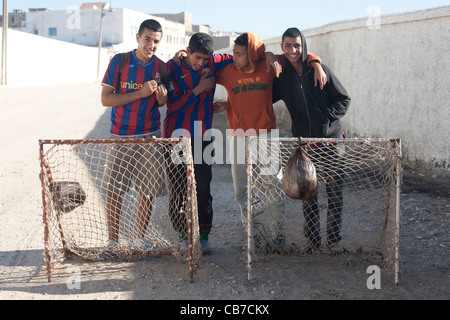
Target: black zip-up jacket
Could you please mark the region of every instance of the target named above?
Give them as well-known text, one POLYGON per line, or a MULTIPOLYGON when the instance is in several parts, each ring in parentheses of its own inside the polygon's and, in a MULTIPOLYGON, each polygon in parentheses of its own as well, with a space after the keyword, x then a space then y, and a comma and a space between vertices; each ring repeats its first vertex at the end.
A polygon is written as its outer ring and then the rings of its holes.
POLYGON ((292 119, 292 136, 297 137, 330 138, 335 138, 344 134, 339 120, 345 115, 350 104, 351 99, 339 80, 334 74, 326 65, 322 65, 323 69, 327 76, 328 81, 323 90, 318 86, 314 87, 314 70, 308 67, 306 62, 307 56, 307 48, 304 36, 301 33, 303 70, 300 82, 294 68, 286 58, 281 58, 286 60, 286 66, 280 76, 274 80, 273 101, 274 103, 280 100, 284 101, 292 119))

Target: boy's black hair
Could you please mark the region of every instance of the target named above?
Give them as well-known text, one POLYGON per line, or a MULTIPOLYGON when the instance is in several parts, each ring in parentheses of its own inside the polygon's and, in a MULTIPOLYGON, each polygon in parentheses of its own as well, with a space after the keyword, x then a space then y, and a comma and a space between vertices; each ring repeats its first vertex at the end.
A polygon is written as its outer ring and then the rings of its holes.
POLYGON ((138 33, 141 37, 142 33, 143 35, 144 29, 148 29, 153 31, 156 32, 161 32, 162 35, 162 28, 161 24, 157 21, 153 19, 147 19, 141 23, 138 33))
POLYGON ((292 28, 289 28, 283 33, 282 38, 282 43, 286 37, 293 38, 301 37, 301 33, 299 29, 294 27, 290 27, 292 28))
POLYGON ((234 43, 237 45, 241 45, 242 46, 248 47, 248 35, 247 33, 243 33, 235 39, 234 43))
POLYGON ((200 53, 208 55, 212 55, 214 51, 213 44, 213 40, 211 36, 205 33, 199 32, 197 33, 196 33, 190 38, 189 45, 188 45, 191 53, 199 52, 200 53))

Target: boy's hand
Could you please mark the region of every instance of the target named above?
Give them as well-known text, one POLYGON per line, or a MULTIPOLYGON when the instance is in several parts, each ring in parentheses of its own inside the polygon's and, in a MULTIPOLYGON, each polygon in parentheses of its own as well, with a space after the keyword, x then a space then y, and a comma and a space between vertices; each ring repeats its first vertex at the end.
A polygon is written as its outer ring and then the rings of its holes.
POLYGON ((187 51, 185 50, 180 50, 176 53, 175 54, 173 58, 172 58, 174 62, 178 65, 180 65, 181 61, 184 57, 187 57, 187 51))
POLYGON ((156 92, 157 88, 158 88, 158 84, 155 80, 151 80, 151 81, 146 82, 140 90, 139 89, 141 98, 145 98, 156 92))
POLYGON ((314 83, 316 87, 318 83, 319 85, 322 90, 327 82, 327 76, 322 67, 320 63, 313 63, 314 73, 314 83))
POLYGON ((216 84, 215 79, 214 77, 206 77, 208 78, 202 77, 199 82, 196 88, 195 87, 193 91, 196 96, 197 96, 203 92, 207 92, 212 90, 216 84))
POLYGON ((162 106, 166 104, 168 99, 167 90, 164 84, 162 84, 158 86, 156 92, 156 98, 158 102, 158 106, 162 106))
POLYGON ((282 67, 278 59, 274 54, 270 52, 266 52, 265 55, 267 70, 267 72, 269 72, 271 67, 273 68, 277 79, 282 72, 282 67))

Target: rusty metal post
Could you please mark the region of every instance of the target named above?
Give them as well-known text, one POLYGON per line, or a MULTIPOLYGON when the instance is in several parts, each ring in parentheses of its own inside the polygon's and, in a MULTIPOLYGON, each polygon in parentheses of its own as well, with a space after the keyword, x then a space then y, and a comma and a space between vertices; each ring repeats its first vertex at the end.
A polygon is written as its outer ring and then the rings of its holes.
POLYGON ((41 169, 40 176, 42 191, 43 213, 44 235, 44 245, 46 265, 47 274, 48 278, 48 282, 51 282, 52 272, 52 268, 50 250, 49 248, 50 244, 49 233, 48 210, 47 196, 45 184, 44 179, 45 174, 44 165, 44 155, 43 144, 40 140, 39 144, 39 148, 40 156, 39 154, 40 161, 40 165, 41 169))

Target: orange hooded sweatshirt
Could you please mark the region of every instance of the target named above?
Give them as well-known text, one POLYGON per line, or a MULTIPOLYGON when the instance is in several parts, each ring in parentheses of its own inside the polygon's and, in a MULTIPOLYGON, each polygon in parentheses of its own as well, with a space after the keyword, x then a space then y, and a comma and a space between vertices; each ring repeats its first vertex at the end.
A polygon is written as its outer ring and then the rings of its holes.
MULTIPOLYGON (((276 128, 276 117, 273 108, 272 102, 273 82, 276 75, 272 67, 268 73, 265 60, 262 59, 265 52, 265 46, 262 40, 256 35, 248 32, 248 56, 251 67, 251 71, 246 71, 236 68, 234 64, 230 64, 217 73, 217 82, 225 87, 228 95, 226 112, 229 130, 231 129, 230 134, 236 136, 256 136, 262 134, 267 133, 276 128)), ((308 61, 316 60, 320 62, 320 58, 312 55, 308 57, 308 61)))
POLYGON ((253 136, 268 132, 276 128, 276 119, 272 104, 272 100, 273 82, 275 75, 272 67, 268 73, 265 61, 261 60, 265 51, 265 46, 261 39, 256 35, 248 33, 248 55, 252 70, 248 71, 237 69, 234 64, 230 64, 221 71, 217 73, 217 82, 226 88, 228 96, 226 114, 227 112, 228 128, 236 132, 230 132, 231 135, 242 136, 253 136))

